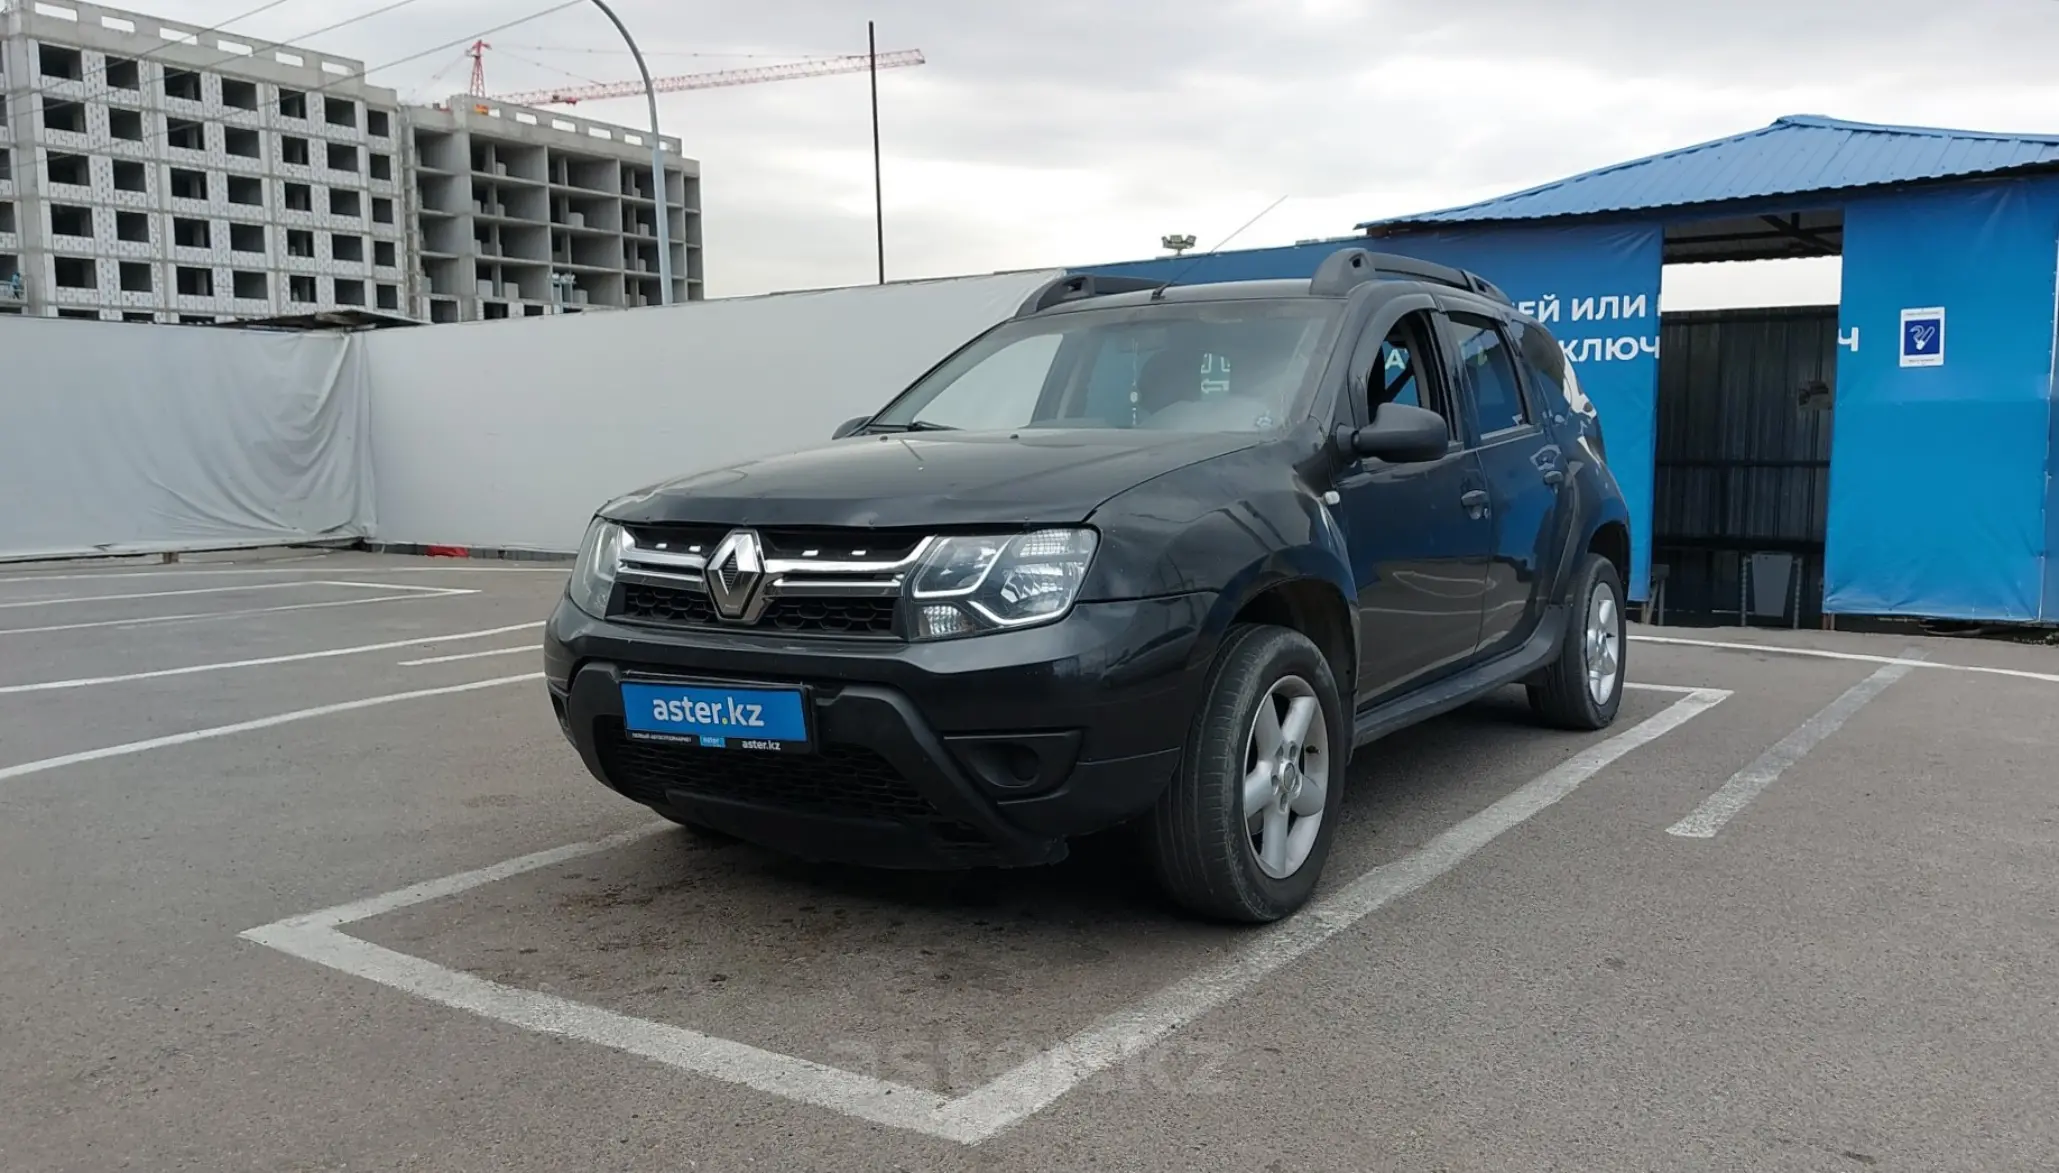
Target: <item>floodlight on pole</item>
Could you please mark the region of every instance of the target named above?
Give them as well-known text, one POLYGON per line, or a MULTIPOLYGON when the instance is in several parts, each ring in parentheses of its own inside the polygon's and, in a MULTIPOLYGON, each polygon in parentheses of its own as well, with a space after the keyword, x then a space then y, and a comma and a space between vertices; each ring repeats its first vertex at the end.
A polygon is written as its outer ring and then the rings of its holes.
POLYGON ((1197 244, 1197 238, 1192 234, 1173 234, 1162 236, 1161 241, 1162 246, 1171 251, 1176 257, 1197 244))

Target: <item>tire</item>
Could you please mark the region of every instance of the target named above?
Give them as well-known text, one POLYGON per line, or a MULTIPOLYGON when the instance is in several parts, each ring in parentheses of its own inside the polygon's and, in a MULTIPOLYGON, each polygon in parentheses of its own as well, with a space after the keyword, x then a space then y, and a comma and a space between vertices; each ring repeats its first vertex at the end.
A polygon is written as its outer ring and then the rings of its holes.
POLYGON ((1619 574, 1611 561, 1589 552, 1577 569, 1568 622, 1558 657, 1527 690, 1533 710, 1549 724, 1570 730, 1597 731, 1613 723, 1619 710, 1625 677, 1626 649, 1624 594, 1619 574))
POLYGON ((686 829, 695 838, 711 844, 725 844, 737 842, 733 836, 688 818, 664 805, 651 804, 651 809, 660 816, 686 829))
POLYGON ((1286 917, 1305 904, 1317 882, 1341 816, 1341 800, 1351 745, 1347 716, 1331 670, 1320 650, 1301 633, 1281 627, 1242 625, 1231 628, 1211 667, 1201 705, 1190 728, 1179 768, 1143 827, 1149 854, 1160 887, 1176 904, 1201 917, 1241 923, 1266 923, 1286 917), (1284 790, 1274 781, 1293 747, 1279 736, 1297 723, 1306 729, 1296 763, 1300 780, 1284 790), (1271 747, 1259 722, 1262 704, 1273 714, 1271 747), (1253 757, 1264 761, 1264 775, 1253 770, 1253 757), (1247 782, 1254 800, 1247 810, 1247 782))

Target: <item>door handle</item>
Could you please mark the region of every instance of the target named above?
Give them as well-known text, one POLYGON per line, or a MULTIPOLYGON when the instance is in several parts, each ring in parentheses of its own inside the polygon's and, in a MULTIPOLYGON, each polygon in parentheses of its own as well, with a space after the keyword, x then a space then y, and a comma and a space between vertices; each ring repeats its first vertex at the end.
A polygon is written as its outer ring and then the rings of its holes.
POLYGON ((1461 505, 1470 511, 1477 511, 1484 510, 1489 502, 1489 494, 1484 490, 1469 490, 1461 496, 1461 505))
POLYGON ((1565 479, 1564 470, 1553 468, 1543 472, 1543 482, 1550 486, 1557 486, 1563 483, 1565 479))

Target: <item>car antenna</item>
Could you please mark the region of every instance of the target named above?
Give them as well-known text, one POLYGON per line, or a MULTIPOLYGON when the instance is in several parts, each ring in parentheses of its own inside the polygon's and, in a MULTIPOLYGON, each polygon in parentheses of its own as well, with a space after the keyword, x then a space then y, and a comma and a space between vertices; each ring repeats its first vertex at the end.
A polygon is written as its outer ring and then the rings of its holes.
POLYGON ((1219 251, 1243 232, 1262 219, 1286 200, 1289 196, 1283 195, 1238 228, 1206 252, 1199 255, 1152 291, 1149 300, 1156 301, 1161 300, 1164 291, 1202 262, 1219 251))

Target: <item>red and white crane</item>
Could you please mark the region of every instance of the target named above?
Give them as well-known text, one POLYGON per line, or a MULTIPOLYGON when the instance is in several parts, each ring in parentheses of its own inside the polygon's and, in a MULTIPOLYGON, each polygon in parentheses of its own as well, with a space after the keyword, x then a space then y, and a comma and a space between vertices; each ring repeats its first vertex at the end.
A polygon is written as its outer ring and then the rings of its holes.
MULTIPOLYGON (((805 59, 790 63, 654 78, 653 89, 662 93, 762 83, 868 71, 876 62, 868 53, 805 59)), ((574 105, 578 102, 641 96, 646 91, 641 80, 490 95, 493 100, 524 106, 574 105)), ((876 63, 878 69, 900 68, 925 64, 921 50, 898 50, 877 54, 876 63)), ((484 53, 491 45, 479 40, 466 51, 473 61, 471 94, 485 98, 484 53)))

